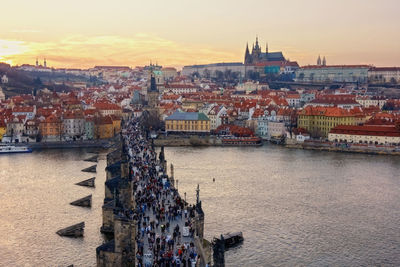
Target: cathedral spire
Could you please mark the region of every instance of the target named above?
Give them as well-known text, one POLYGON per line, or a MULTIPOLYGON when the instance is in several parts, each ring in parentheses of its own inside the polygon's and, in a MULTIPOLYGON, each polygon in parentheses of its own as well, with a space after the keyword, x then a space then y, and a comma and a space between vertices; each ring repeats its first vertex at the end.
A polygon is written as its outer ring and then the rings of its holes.
POLYGON ((321 64, 321 58, 319 54, 317 61, 317 65, 320 66, 321 64))
POLYGON ((245 64, 249 63, 250 58, 250 54, 248 45, 248 41, 246 45, 245 56, 244 60, 245 64))
POLYGON ((256 40, 255 47, 256 50, 260 50, 261 52, 261 49, 259 45, 258 38, 258 36, 256 36, 256 40))
POLYGON ((326 66, 326 59, 324 55, 322 62, 322 65, 325 66, 326 66))
POLYGON ((268 47, 268 41, 266 44, 266 53, 267 55, 269 51, 267 50, 269 50, 268 47))

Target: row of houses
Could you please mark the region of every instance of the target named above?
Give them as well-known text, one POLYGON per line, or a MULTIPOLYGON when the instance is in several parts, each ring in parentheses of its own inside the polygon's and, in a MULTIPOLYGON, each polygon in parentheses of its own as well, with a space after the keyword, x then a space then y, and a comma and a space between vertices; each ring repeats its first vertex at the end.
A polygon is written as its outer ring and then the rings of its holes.
POLYGON ((377 67, 366 65, 309 65, 296 69, 294 80, 298 82, 314 82, 319 83, 334 82, 343 83, 341 82, 352 83, 359 83, 382 84, 400 84, 400 67, 377 67))
POLYGON ((106 116, 86 117, 80 114, 67 113, 62 115, 55 113, 45 117, 29 119, 23 116, 13 116, 8 119, 0 119, 0 138, 1 142, 32 142, 71 141, 84 140, 105 139, 113 137, 120 132, 121 118, 113 115, 106 116))

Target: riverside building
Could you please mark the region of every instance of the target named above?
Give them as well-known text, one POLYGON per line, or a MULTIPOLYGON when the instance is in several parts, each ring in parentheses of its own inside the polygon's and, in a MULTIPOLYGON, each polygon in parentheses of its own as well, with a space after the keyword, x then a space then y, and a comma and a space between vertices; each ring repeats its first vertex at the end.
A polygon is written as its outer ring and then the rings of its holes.
POLYGON ((400 126, 384 126, 366 125, 360 126, 344 125, 340 125, 333 128, 330 132, 328 136, 329 141, 336 142, 357 143, 362 144, 385 145, 400 145, 400 126))
POLYGON ((300 113, 298 117, 298 127, 306 130, 314 137, 328 137, 328 133, 332 130, 331 129, 339 125, 359 125, 365 122, 366 117, 359 108, 349 110, 336 107, 319 107, 306 106, 300 113))
POLYGON ((165 119, 165 126, 166 132, 174 132, 195 133, 210 133, 210 120, 204 113, 194 112, 183 112, 177 111, 165 119))

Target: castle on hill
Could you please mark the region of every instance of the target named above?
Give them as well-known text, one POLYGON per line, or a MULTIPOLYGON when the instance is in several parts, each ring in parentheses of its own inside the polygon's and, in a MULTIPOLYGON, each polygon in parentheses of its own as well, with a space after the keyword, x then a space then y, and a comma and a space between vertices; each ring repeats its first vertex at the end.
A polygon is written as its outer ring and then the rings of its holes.
POLYGON ((266 48, 265 52, 262 52, 261 46, 260 46, 258 41, 258 37, 256 37, 256 40, 255 45, 253 42, 252 50, 250 54, 248 43, 247 42, 245 53, 244 62, 246 65, 253 64, 281 61, 282 62, 287 60, 283 56, 282 52, 269 52, 268 48, 268 44, 266 44, 266 48))

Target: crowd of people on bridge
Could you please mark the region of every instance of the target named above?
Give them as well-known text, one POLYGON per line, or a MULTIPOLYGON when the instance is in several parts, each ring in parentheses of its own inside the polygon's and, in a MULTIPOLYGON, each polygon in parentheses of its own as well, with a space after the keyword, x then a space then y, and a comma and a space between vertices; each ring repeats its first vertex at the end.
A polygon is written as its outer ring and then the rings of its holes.
POLYGON ((194 216, 194 209, 187 206, 186 202, 180 197, 178 192, 166 177, 162 162, 157 160, 157 155, 154 148, 148 140, 146 134, 142 131, 139 119, 131 119, 122 132, 126 148, 130 158, 130 170, 133 181, 133 192, 136 203, 135 217, 137 220, 136 249, 137 250, 136 257, 137 266, 142 267, 189 267, 196 266, 198 259, 197 253, 193 238, 195 230, 192 224, 194 216))

